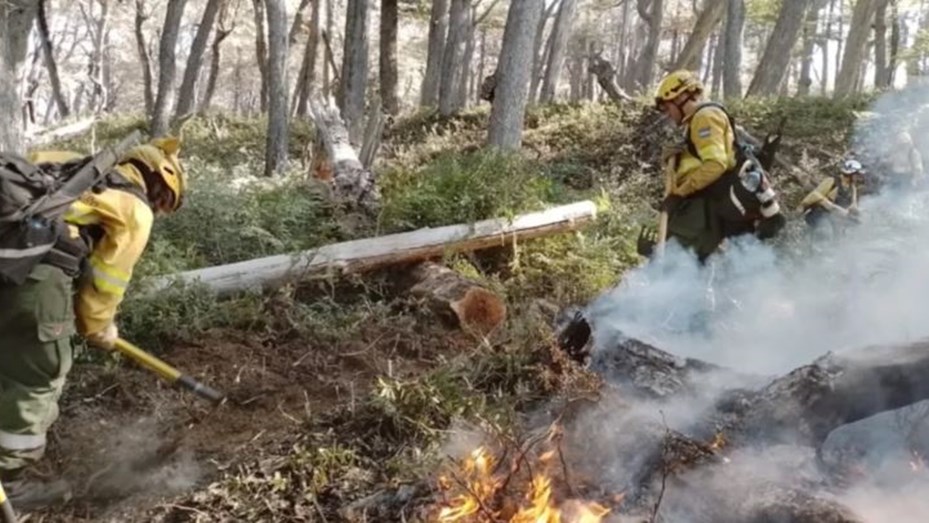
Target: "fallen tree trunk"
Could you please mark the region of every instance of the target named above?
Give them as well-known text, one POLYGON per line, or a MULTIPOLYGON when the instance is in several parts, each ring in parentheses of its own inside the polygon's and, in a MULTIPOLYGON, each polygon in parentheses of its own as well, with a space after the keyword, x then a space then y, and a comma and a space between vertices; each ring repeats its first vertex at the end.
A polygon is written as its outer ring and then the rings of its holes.
MULTIPOLYGON (((741 375, 699 360, 680 358, 637 340, 628 338, 602 351, 599 365, 609 380, 647 397, 672 400, 677 396, 692 396, 709 383, 723 381, 731 386, 718 397, 714 411, 707 413, 704 425, 727 431, 729 441, 775 444, 783 442, 818 447, 834 429, 887 411, 895 410, 929 398, 929 339, 912 344, 876 348, 872 347, 836 354, 830 353, 809 364, 764 384, 756 377, 741 375), (752 388, 749 384, 754 382, 764 386, 752 388), (724 381, 720 372, 729 374, 724 381)), ((705 437, 713 431, 702 430, 700 436, 705 437)))
POLYGON ((97 121, 95 117, 89 117, 53 127, 35 130, 27 136, 27 140, 32 147, 60 140, 67 139, 82 134, 91 128, 97 121))
POLYGON ((500 326, 506 319, 506 306, 502 298, 476 281, 466 278, 446 267, 430 262, 426 262, 416 266, 405 276, 412 283, 407 291, 412 295, 425 300, 435 312, 455 326, 474 330, 482 334, 488 334, 500 326))
POLYGON ((588 417, 625 427, 623 435, 599 444, 590 436, 598 430, 587 425, 576 430, 574 445, 597 457, 584 465, 603 474, 616 469, 618 462, 627 470, 626 490, 629 509, 647 511, 659 504, 667 489, 677 493, 674 502, 664 502, 697 515, 692 521, 862 521, 855 514, 828 496, 824 485, 830 481, 829 472, 820 468, 816 457, 829 434, 841 426, 929 399, 929 340, 908 344, 857 350, 824 356, 779 378, 771 379, 740 375, 698 360, 679 358, 642 342, 620 336, 605 343, 593 353, 592 366, 620 391, 616 395, 624 402, 591 407, 588 417), (817 476, 792 482, 791 468, 779 454, 785 450, 790 458, 801 456, 817 476), (641 413, 677 412, 673 429, 641 413), (789 471, 772 474, 768 471, 779 466, 789 471), (761 471, 757 478, 747 478, 749 471, 761 471), (590 452, 604 445, 606 450, 590 452))
POLYGON ((156 292, 169 286, 176 280, 190 283, 199 282, 221 295, 245 290, 266 289, 333 269, 351 273, 367 271, 396 264, 427 260, 447 253, 464 252, 509 245, 521 241, 576 230, 596 218, 596 205, 590 201, 583 201, 515 217, 511 220, 497 218, 474 223, 445 226, 334 244, 290 255, 279 255, 180 273, 176 275, 156 278, 147 292, 156 292))
POLYGON ((380 195, 373 172, 364 166, 350 143, 348 130, 341 117, 338 109, 331 98, 323 99, 315 96, 310 100, 311 112, 329 164, 332 170, 333 195, 339 201, 360 209, 372 215, 376 214, 380 204, 380 195))
POLYGON ((365 129, 362 147, 359 160, 365 169, 370 169, 374 162, 382 137, 387 120, 386 116, 380 109, 379 103, 378 105, 369 117, 365 129))

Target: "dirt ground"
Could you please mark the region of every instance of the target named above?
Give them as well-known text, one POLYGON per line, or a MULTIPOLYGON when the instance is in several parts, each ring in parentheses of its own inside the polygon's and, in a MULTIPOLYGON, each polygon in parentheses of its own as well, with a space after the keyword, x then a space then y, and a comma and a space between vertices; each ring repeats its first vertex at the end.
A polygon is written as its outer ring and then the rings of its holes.
POLYGON ((61 474, 71 482, 75 497, 67 504, 31 517, 29 521, 144 521, 153 510, 182 514, 185 509, 172 503, 173 499, 210 484, 223 471, 235 468, 274 448, 286 448, 306 429, 308 420, 338 409, 351 409, 364 398, 376 376, 412 376, 435 366, 438 353, 463 349, 470 343, 465 335, 435 325, 422 328, 400 321, 385 332, 383 325, 361 330, 361 335, 329 347, 301 337, 284 339, 226 330, 213 330, 197 342, 176 345, 163 357, 182 370, 228 394, 225 404, 215 407, 184 392, 168 388, 153 375, 126 362, 111 368, 98 364, 76 365, 62 402, 61 417, 52 430, 49 453, 42 467, 61 474))

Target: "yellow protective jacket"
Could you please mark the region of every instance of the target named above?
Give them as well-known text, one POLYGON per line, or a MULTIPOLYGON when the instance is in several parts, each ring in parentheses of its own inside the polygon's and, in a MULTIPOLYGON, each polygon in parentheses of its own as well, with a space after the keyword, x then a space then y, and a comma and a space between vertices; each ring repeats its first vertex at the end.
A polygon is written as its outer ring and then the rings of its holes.
POLYGON ((827 201, 843 206, 847 206, 853 204, 857 198, 856 189, 853 185, 841 188, 848 192, 847 201, 837 202, 840 188, 836 182, 836 177, 827 177, 812 191, 802 200, 800 206, 803 211, 821 203, 822 204, 827 201))
POLYGON ((720 178, 736 165, 736 153, 734 147, 735 132, 725 111, 715 106, 699 108, 683 121, 687 126, 686 133, 694 147, 694 152, 686 148, 677 156, 677 165, 671 190, 672 194, 685 197, 707 187, 720 178))
MULTIPOLYGON (((147 245, 154 217, 151 208, 137 196, 126 191, 115 189, 105 189, 98 193, 88 191, 72 204, 64 216, 64 221, 70 225, 72 237, 77 239, 80 228, 97 228, 99 233, 89 256, 90 275, 79 283, 75 300, 76 323, 79 332, 85 336, 103 331, 114 319, 132 275, 135 266, 147 245)), ((73 153, 43 152, 30 154, 29 160, 33 162, 53 161, 57 162, 66 161, 81 156, 73 153)), ((117 171, 128 180, 145 190, 144 180, 140 172, 130 164, 123 164, 116 167, 117 171)))

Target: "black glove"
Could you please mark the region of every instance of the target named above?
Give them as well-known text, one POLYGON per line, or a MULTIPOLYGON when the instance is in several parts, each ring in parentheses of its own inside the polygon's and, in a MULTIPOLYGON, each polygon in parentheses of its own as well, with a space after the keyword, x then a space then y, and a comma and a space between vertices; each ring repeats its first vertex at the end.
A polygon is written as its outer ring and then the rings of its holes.
POLYGON ((786 224, 786 219, 780 212, 770 217, 761 219, 756 229, 756 234, 759 239, 763 241, 776 237, 786 224))
POLYGON ((647 258, 652 256, 655 247, 657 243, 657 232, 652 228, 643 225, 640 230, 639 237, 638 235, 636 248, 638 254, 647 258))
POLYGON ((674 212, 681 204, 683 197, 676 195, 670 194, 663 199, 661 206, 661 210, 670 214, 674 212))

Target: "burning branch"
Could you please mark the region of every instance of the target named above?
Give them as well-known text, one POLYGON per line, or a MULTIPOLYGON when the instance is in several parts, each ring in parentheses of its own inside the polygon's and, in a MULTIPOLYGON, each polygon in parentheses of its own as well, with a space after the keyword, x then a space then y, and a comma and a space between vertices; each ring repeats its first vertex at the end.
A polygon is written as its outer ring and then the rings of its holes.
MULTIPOLYGON (((611 510, 595 502, 576 500, 576 490, 568 482, 568 465, 561 447, 561 429, 554 423, 545 434, 531 436, 521 443, 511 438, 501 437, 505 443, 502 456, 513 456, 505 478, 496 474, 503 460, 497 461, 483 446, 476 449, 466 458, 447 474, 462 492, 453 498, 450 503, 439 510, 437 522, 442 523, 599 523, 611 510), (549 473, 557 453, 563 477, 558 478, 549 473), (568 499, 559 503, 558 490, 569 491, 568 499), (526 469, 529 478, 519 482, 520 471, 526 469), (543 442, 549 448, 533 452, 543 442)), ((445 476, 441 476, 439 485, 447 490, 450 484, 445 476)))

